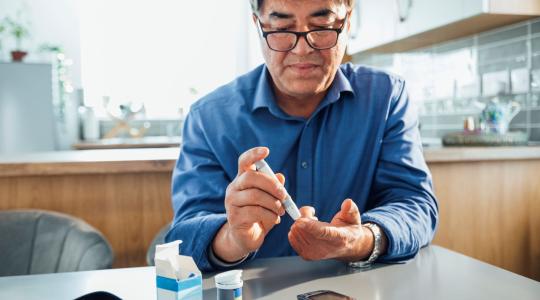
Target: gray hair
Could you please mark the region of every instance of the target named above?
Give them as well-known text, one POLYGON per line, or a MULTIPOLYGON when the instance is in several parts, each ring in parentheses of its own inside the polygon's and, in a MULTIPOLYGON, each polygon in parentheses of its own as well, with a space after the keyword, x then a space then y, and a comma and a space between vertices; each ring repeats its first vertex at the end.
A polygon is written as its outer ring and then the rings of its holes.
MULTIPOLYGON (((262 9, 263 1, 265 0, 249 0, 252 8, 253 13, 259 15, 260 11, 261 7, 262 9)), ((345 4, 348 8, 349 12, 353 8, 355 0, 335 0, 338 1, 341 3, 345 3, 345 4)))

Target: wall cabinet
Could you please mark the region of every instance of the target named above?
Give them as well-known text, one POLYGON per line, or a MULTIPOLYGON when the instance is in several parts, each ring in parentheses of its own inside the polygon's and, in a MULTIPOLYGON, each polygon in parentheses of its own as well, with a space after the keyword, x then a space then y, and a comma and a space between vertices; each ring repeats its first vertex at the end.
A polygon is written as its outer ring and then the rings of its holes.
POLYGON ((402 38, 423 32, 427 30, 445 25, 462 19, 475 13, 471 11, 466 13, 465 5, 470 10, 480 8, 472 5, 467 5, 463 2, 475 3, 482 2, 479 0, 470 0, 466 1, 460 0, 443 1, 439 0, 393 0, 396 4, 396 10, 397 14, 394 18, 396 30, 396 38, 402 38))
POLYGON ((395 39, 396 34, 395 9, 395 0, 357 0, 355 4, 351 21, 351 33, 349 42, 348 51, 351 54, 380 45, 390 42, 395 39))
POLYGON ((540 15, 540 1, 532 0, 508 1, 500 0, 357 0, 352 19, 352 29, 348 50, 348 54, 379 52, 383 53, 407 51, 458 38, 529 19, 540 15))

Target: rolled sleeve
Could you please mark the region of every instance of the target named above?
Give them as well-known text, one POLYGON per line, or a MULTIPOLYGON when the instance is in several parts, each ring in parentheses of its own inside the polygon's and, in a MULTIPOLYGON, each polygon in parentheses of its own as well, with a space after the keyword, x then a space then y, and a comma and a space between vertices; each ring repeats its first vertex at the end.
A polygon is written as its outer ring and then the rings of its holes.
POLYGON ((172 176, 172 199, 173 209, 175 214, 173 224, 166 237, 166 242, 179 239, 183 241, 181 248, 181 254, 192 256, 199 268, 203 271, 210 271, 214 268, 208 259, 208 248, 216 234, 226 221, 226 217, 224 205, 225 192, 230 180, 211 150, 207 142, 199 112, 196 108, 192 108, 184 124, 182 148, 172 176))
POLYGON ((435 233, 438 221, 438 206, 433 190, 431 175, 423 157, 421 141, 418 128, 417 112, 409 100, 406 91, 404 81, 398 80, 393 91, 392 99, 381 145, 381 150, 370 195, 369 210, 362 215, 362 221, 376 223, 382 228, 388 239, 388 246, 386 254, 380 257, 379 261, 388 262, 397 262, 413 258, 420 248, 429 244, 435 233))

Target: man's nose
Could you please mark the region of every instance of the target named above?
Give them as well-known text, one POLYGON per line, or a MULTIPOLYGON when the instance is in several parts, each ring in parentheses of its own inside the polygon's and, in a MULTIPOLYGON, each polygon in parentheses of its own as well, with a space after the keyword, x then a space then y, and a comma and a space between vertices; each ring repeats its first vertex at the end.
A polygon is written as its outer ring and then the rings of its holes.
POLYGON ((308 54, 314 51, 314 49, 308 44, 307 40, 307 36, 302 36, 300 37, 299 38, 296 47, 291 50, 292 53, 299 55, 303 55, 308 54))

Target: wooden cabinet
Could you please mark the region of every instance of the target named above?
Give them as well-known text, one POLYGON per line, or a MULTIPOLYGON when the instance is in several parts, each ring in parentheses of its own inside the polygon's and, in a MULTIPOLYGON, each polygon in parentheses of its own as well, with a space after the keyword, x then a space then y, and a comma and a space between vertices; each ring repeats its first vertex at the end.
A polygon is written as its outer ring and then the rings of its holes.
POLYGON ((111 244, 114 252, 114 267, 133 267, 146 265, 145 255, 150 243, 161 228, 173 219, 173 211, 171 205, 171 175, 179 151, 178 147, 153 149, 93 150, 51 152, 34 154, 23 154, 6 158, 0 157, 0 210, 15 209, 39 209, 56 211, 75 216, 82 219, 102 232, 111 244))
MULTIPOLYGON (((130 267, 145 265, 145 254, 151 241, 160 228, 172 220, 173 215, 170 190, 172 170, 179 150, 171 148, 157 149, 103 150, 76 151, 49 156, 38 161, 27 158, 28 163, 0 162, 0 209, 38 208, 62 212, 80 217, 103 232, 112 245, 115 252, 115 267, 130 267)), ((433 243, 528 277, 540 281, 540 183, 540 147, 473 147, 459 148, 426 149, 424 155, 433 175, 436 195, 439 201, 440 221, 433 243)))
POLYGON ((13 209, 39 209, 55 211, 75 216, 82 219, 103 233, 112 246, 114 254, 114 262, 113 267, 133 267, 146 265, 145 255, 151 242, 160 229, 172 220, 173 216, 170 198, 170 171, 146 172, 129 171, 129 166, 125 172, 106 174, 76 174, 2 177, 0 174, 0 210, 13 209))
POLYGON ((540 198, 540 160, 512 160, 510 161, 484 161, 440 163, 429 163, 435 185, 435 191, 439 201, 440 223, 433 243, 533 279, 540 281, 540 198))

